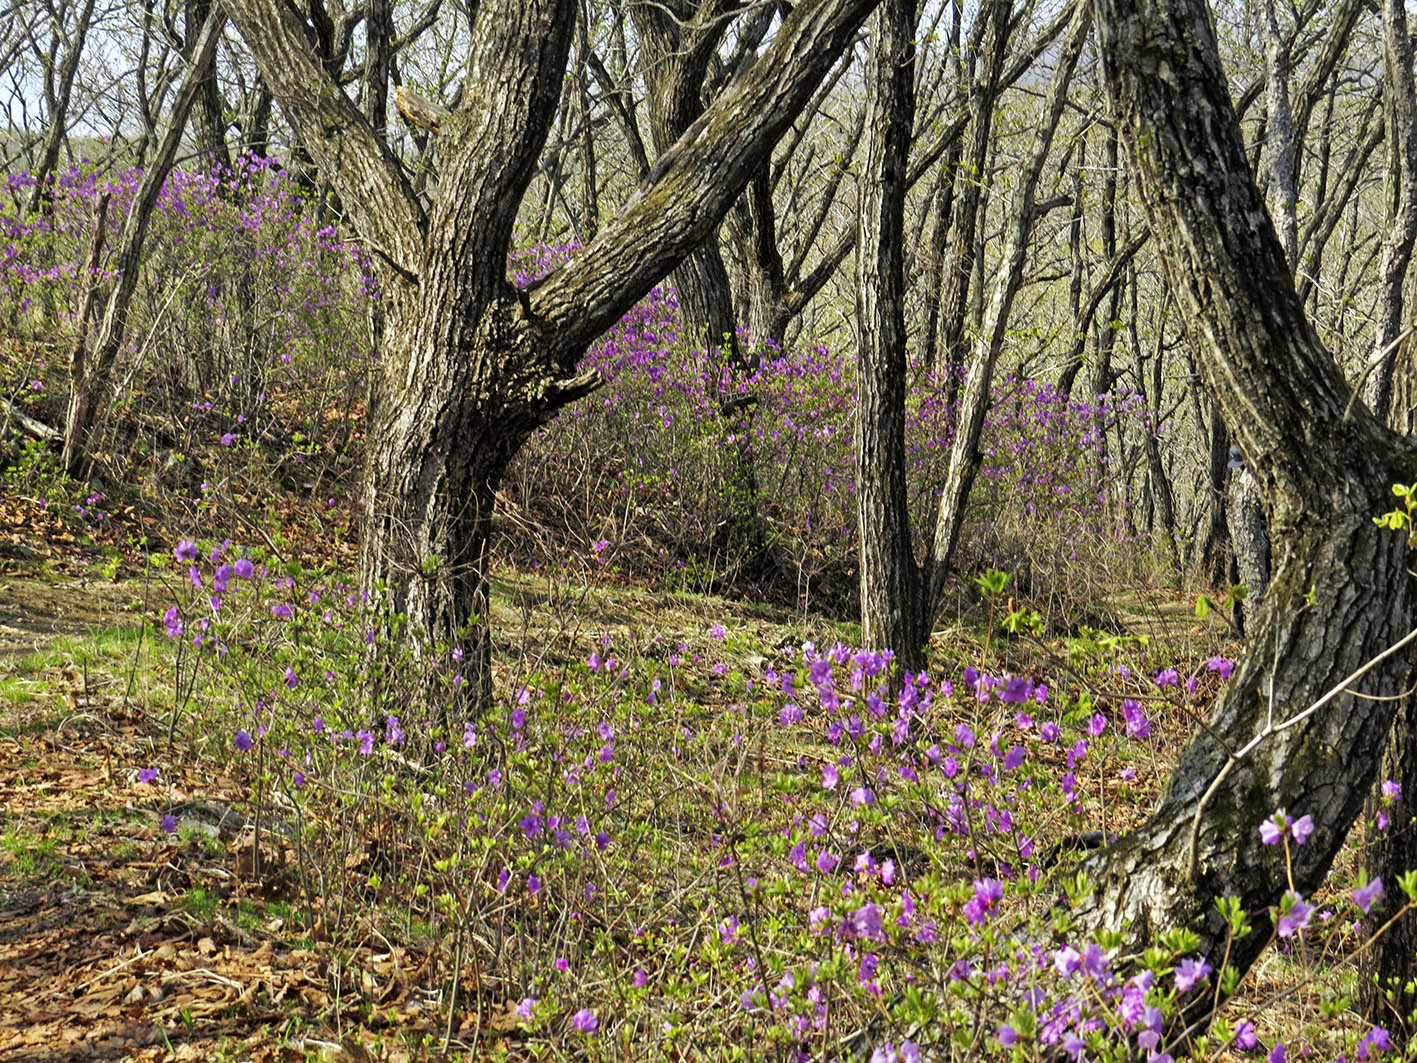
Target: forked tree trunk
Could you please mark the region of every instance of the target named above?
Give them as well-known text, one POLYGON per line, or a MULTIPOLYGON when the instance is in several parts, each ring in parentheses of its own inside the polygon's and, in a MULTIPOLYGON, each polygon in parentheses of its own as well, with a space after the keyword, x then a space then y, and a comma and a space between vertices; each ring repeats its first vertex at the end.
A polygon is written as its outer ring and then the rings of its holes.
POLYGON ((492 688, 487 606, 487 553, 494 496, 508 463, 534 428, 599 384, 598 376, 575 369, 587 346, 709 235, 874 6, 873 0, 805 0, 784 20, 766 53, 693 121, 620 211, 574 259, 520 291, 506 279, 506 263, 516 218, 560 99, 578 0, 482 0, 470 38, 461 104, 435 123, 441 167, 432 208, 426 213, 389 148, 322 67, 293 8, 274 0, 225 0, 265 79, 384 268, 387 341, 372 419, 363 502, 362 581, 393 614, 404 616, 404 638, 423 663, 424 698, 439 717, 470 715, 486 709, 492 688), (462 645, 468 682, 449 701, 441 654, 462 645))
POLYGON ((118 278, 108 300, 91 357, 79 345, 71 359, 71 382, 61 461, 69 476, 80 478, 88 471, 90 436, 111 381, 114 364, 125 340, 128 313, 136 288, 149 221, 162 186, 174 162, 192 106, 210 72, 227 15, 219 9, 211 12, 192 48, 192 56, 157 153, 149 163, 138 186, 121 231, 115 261, 118 278))
MULTIPOLYGON (((1315 832, 1306 844, 1292 849, 1294 886, 1307 895, 1322 882, 1375 777, 1398 694, 1413 676, 1411 652, 1389 653, 1355 681, 1349 677, 1410 633, 1416 613, 1405 539, 1374 524, 1373 516, 1391 507, 1390 485, 1417 475, 1417 452, 1376 421, 1361 403, 1349 407, 1352 391, 1304 315, 1282 247, 1251 177, 1205 0, 1095 0, 1104 74, 1170 286, 1199 358, 1202 380, 1223 411, 1266 502, 1276 546, 1273 580, 1244 657, 1146 825, 1083 863, 1093 888, 1073 913, 1082 930, 1122 929, 1130 946, 1154 941, 1161 931, 1184 925, 1196 931, 1208 961, 1247 970, 1270 937, 1266 907, 1277 904, 1286 886, 1283 852, 1261 843, 1257 825, 1277 808, 1313 817, 1315 832), (1256 931, 1232 944, 1214 902, 1233 895, 1252 916, 1256 931)), ((1187 1002, 1192 1021, 1207 1021, 1215 996, 1212 982, 1187 1002)))

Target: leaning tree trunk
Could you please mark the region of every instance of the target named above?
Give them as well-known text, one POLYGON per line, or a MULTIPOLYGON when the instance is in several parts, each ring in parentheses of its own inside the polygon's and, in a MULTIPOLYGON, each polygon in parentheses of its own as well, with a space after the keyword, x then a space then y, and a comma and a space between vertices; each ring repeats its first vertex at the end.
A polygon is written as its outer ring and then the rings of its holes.
MULTIPOLYGON (((1377 361, 1367 396, 1375 414, 1404 436, 1417 429, 1417 408, 1413 404, 1412 386, 1417 380, 1410 330, 1417 318, 1405 291, 1417 228, 1417 87, 1413 73, 1413 49, 1403 0, 1385 0, 1381 9, 1387 82, 1388 150, 1396 175, 1390 233, 1383 246, 1378 313, 1377 361)), ((1417 867, 1417 822, 1411 811, 1417 796, 1417 699, 1410 693, 1400 702, 1378 778, 1396 780, 1403 787, 1402 801, 1384 813, 1391 819, 1387 830, 1370 835, 1368 869, 1391 889, 1400 874, 1417 867)), ((1389 929, 1364 956, 1360 989, 1363 1012, 1372 1021, 1388 1028, 1403 1047, 1413 1040, 1417 998, 1413 966, 1417 958, 1417 919, 1408 916, 1389 929)))
POLYGON ((122 229, 115 259, 118 278, 107 303, 92 356, 87 358, 81 344, 75 347, 71 360, 70 396, 65 425, 61 462, 69 475, 79 479, 88 469, 90 435, 97 419, 99 404, 110 383, 115 362, 124 341, 128 313, 136 289, 148 225, 159 194, 174 161, 191 108, 212 66, 226 15, 219 9, 212 11, 193 48, 192 58, 155 157, 150 161, 136 191, 122 229))
POLYGON ((1036 189, 1066 102, 1067 88, 1091 27, 1092 12, 1085 1, 1078 4, 1056 66, 1044 106, 1043 125, 1035 135, 1033 150, 1019 175, 1001 270, 994 284, 987 315, 977 337, 950 451, 948 469, 939 502, 930 554, 927 559, 924 592, 926 615, 933 620, 962 530, 966 504, 982 460, 980 441, 989 403, 994 366, 1003 345, 1014 299, 1022 283, 1029 237, 1034 222, 1036 189))
MULTIPOLYGON (((1351 390, 1304 314, 1282 247, 1249 170, 1204 0, 1095 0, 1105 78, 1169 284, 1197 352, 1204 384, 1220 405, 1265 500, 1276 549, 1273 580, 1246 652, 1200 735, 1191 743, 1153 816, 1139 830, 1083 862, 1093 887, 1073 912, 1082 931, 1122 928, 1129 946, 1152 942, 1161 931, 1184 925, 1199 934, 1199 951, 1213 964, 1247 970, 1271 935, 1267 907, 1277 904, 1287 884, 1282 852, 1261 844, 1257 825, 1277 808, 1314 817, 1314 836, 1292 851, 1294 886, 1305 894, 1320 885, 1357 814, 1377 770, 1398 694, 1412 677, 1412 656, 1401 651, 1374 659, 1409 635, 1417 609, 1404 538, 1374 525, 1373 516, 1390 508, 1390 484, 1417 474, 1417 452, 1375 420, 1361 403, 1350 407, 1351 390), (1252 916, 1255 932, 1232 943, 1214 902, 1233 895, 1252 916), (1357 682, 1366 698, 1347 692, 1357 682)), ((1207 1022, 1216 996, 1209 984, 1185 1002, 1192 1023, 1207 1022)))

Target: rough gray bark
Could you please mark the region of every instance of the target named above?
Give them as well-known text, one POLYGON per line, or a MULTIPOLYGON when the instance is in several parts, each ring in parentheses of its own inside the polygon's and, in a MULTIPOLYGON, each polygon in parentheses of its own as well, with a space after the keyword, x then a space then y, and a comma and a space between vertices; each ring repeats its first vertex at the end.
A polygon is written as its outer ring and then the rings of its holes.
POLYGON ((1403 338, 1404 290, 1417 232, 1417 92, 1413 72, 1414 55, 1405 7, 1399 0, 1384 0, 1382 6, 1387 136, 1389 165, 1396 178, 1389 192, 1389 230, 1383 244, 1379 281, 1374 361, 1364 398, 1380 420, 1389 418, 1394 371, 1399 357, 1399 347, 1410 345, 1410 338, 1403 338))
MULTIPOLYGON (((1260 842, 1257 825, 1278 807, 1313 816, 1316 830, 1305 846, 1292 849, 1294 886, 1306 895, 1320 884, 1360 808, 1377 770, 1395 703, 1384 699, 1405 688, 1414 667, 1410 655, 1394 653, 1373 664, 1358 684, 1369 699, 1346 693, 1352 674, 1410 633, 1416 612, 1403 538, 1375 526, 1372 516, 1390 507, 1389 485, 1417 474, 1417 452, 1351 400, 1351 390, 1305 317, 1281 245, 1250 173, 1218 53, 1214 27, 1203 0, 1095 0, 1104 75, 1170 287, 1197 354, 1204 383, 1223 411, 1265 501, 1276 546, 1274 577, 1249 646, 1201 733, 1186 751, 1157 809, 1143 827, 1083 863, 1092 888, 1073 913, 1082 930, 1123 929, 1130 945, 1152 941, 1161 930, 1186 925, 1200 934, 1200 951, 1217 967, 1226 960, 1245 972, 1269 937, 1265 907, 1276 904, 1286 886, 1283 856, 1260 842), (1231 944, 1213 904, 1221 896, 1237 896, 1257 931, 1231 944)), ((1206 1022, 1215 998, 1210 985, 1188 1002, 1190 1019, 1206 1022)))
POLYGON ((1229 532, 1239 581, 1247 590, 1240 607, 1242 632, 1253 632, 1270 578, 1272 550, 1267 527, 1263 501, 1255 480, 1238 456, 1238 448, 1233 448, 1231 467, 1226 497, 1226 522, 1229 532))
MULTIPOLYGON (((554 116, 570 51, 576 0, 481 0, 473 26, 459 104, 438 127, 440 174, 431 208, 425 213, 389 150, 323 69, 292 9, 276 0, 225 0, 265 79, 362 234, 379 253, 388 305, 386 351, 369 431, 370 451, 363 494, 362 579, 406 619, 405 635, 417 654, 461 643, 469 659, 454 711, 477 712, 491 697, 491 665, 487 621, 487 552, 494 495, 509 461, 535 428, 599 385, 599 378, 575 368, 587 346, 708 236, 869 14, 875 0, 809 0, 794 7, 760 61, 735 80, 658 160, 647 179, 579 255, 533 285, 518 291, 506 279, 506 259, 518 210, 554 116)), ((431 675, 424 696, 435 697, 437 682, 431 675)))
POLYGON ((907 371, 903 234, 909 146, 914 114, 915 0, 885 0, 874 17, 867 83, 869 98, 859 215, 862 244, 858 252, 857 317, 859 334, 855 441, 860 553, 860 606, 863 645, 894 649, 904 670, 917 673, 924 667, 925 623, 921 581, 914 555, 907 494, 904 428, 907 371))

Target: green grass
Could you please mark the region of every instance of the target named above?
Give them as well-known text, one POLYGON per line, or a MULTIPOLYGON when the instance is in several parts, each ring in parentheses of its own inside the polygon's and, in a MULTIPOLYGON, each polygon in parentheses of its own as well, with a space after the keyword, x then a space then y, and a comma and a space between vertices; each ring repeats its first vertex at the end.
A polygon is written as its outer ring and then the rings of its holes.
POLYGON ((5 864, 5 871, 23 878, 39 877, 44 878, 52 877, 60 865, 54 858, 58 848, 58 839, 44 837, 11 827, 0 839, 0 847, 10 855, 5 864))
POLYGON ((199 920, 209 920, 215 913, 219 899, 213 894, 202 888, 193 888, 176 901, 177 907, 189 915, 199 920))

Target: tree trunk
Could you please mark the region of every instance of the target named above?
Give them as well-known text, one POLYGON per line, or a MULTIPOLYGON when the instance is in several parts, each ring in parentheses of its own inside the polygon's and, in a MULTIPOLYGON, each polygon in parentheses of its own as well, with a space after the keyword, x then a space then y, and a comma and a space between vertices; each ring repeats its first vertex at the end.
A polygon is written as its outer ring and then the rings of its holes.
MULTIPOLYGON (((231 161, 225 138, 226 126, 223 101, 216 75, 216 63, 214 58, 205 68, 206 75, 198 88, 191 115, 192 138, 206 165, 210 167, 229 168, 231 161)), ((201 31, 211 15, 212 0, 186 0, 184 11, 184 26, 183 57, 190 65, 196 57, 201 41, 201 31)))
MULTIPOLYGON (((34 169, 35 180, 26 207, 27 214, 37 212, 47 203, 52 190, 49 183, 69 128, 67 115, 71 100, 73 84, 94 11, 95 0, 85 0, 78 13, 58 75, 58 81, 49 116, 49 125, 39 163, 34 169)), ((61 35, 64 28, 56 22, 55 33, 61 35)))
POLYGON ((955 218, 950 228, 951 248, 944 271, 944 289, 941 298, 941 335, 938 351, 939 363, 930 365, 932 369, 961 365, 964 360, 963 342, 976 250, 995 103, 998 95, 1010 30, 1011 0, 988 0, 986 9, 978 16, 988 28, 979 61, 980 69, 972 82, 969 113, 969 141, 963 155, 962 168, 956 177, 955 218))
POLYGON ((874 0, 805 0, 785 19, 763 57, 730 85, 663 156, 621 210, 576 257, 520 291, 505 278, 507 257, 517 216, 559 101, 575 24, 575 0, 482 0, 469 44, 461 103, 436 125, 441 173, 427 213, 391 153, 319 62, 293 9, 275 0, 226 0, 234 19, 256 58, 263 77, 384 268, 388 340, 370 426, 370 454, 363 495, 362 578, 392 614, 404 614, 403 638, 422 662, 423 697, 438 717, 485 711, 492 691, 487 606, 487 548, 493 499, 507 464, 534 429, 599 384, 598 375, 575 370, 588 345, 716 229, 723 215, 868 16, 874 0), (440 653, 462 645, 468 681, 450 701, 440 653))
POLYGON ((1017 190, 1010 220, 1002 267, 995 283, 984 323, 979 333, 965 383, 959 418, 951 445, 948 470, 940 498, 931 550, 926 566, 925 595, 927 617, 932 619, 959 539, 966 503, 981 461, 979 445, 990 396, 994 364, 1003 345, 1013 301, 1022 281, 1028 241, 1034 219, 1035 191, 1067 98, 1067 88, 1091 27, 1092 11, 1087 3, 1079 3, 1056 65, 1044 107, 1043 125, 1035 135, 1032 154, 1017 177, 1017 190))
POLYGON ((1386 82, 1387 142, 1390 171, 1396 176, 1389 190, 1389 232, 1384 242, 1380 269, 1374 361, 1365 396, 1374 413, 1381 419, 1389 418, 1393 377, 1401 346, 1410 346, 1410 337, 1403 337, 1404 291, 1417 233, 1417 92, 1413 72, 1414 53, 1404 5, 1396 0, 1384 0, 1382 12, 1386 82))
POLYGON ((213 11, 203 29, 171 113, 168 127, 154 159, 150 161, 136 191, 120 236, 115 265, 119 276, 107 303, 91 361, 78 350, 72 360, 71 393, 66 419, 62 462, 69 475, 80 479, 87 470, 89 439, 96 417, 100 399, 109 386, 114 365, 125 335, 128 310, 136 288, 148 223, 162 185, 173 164, 193 102, 211 67, 226 15, 219 9, 213 11))
MULTIPOLYGON (((1367 397, 1376 416, 1386 419, 1394 430, 1406 436, 1412 433, 1417 416, 1412 386, 1415 380, 1410 330, 1417 316, 1404 296, 1417 228, 1417 88, 1413 74, 1413 49, 1403 0, 1385 0, 1381 8, 1388 96, 1388 151, 1396 173, 1390 232, 1383 246, 1377 316, 1376 364, 1367 397)), ((1385 813, 1391 820, 1387 831, 1370 831, 1368 857, 1369 873, 1383 879, 1390 892, 1400 875, 1417 866, 1417 822, 1411 811, 1417 796, 1417 699, 1409 692, 1399 705, 1377 778, 1395 780, 1403 787, 1402 801, 1385 813)), ((1408 916, 1389 929, 1362 958, 1360 986, 1362 1011, 1371 1021, 1389 1028, 1400 1048, 1414 1040, 1413 1016, 1417 1013, 1417 969, 1417 921, 1408 916)), ((1381 804, 1381 794, 1374 794, 1374 804, 1381 804)))
MULTIPOLYGON (((1405 688, 1413 669, 1412 656, 1398 652, 1376 661, 1361 679, 1362 699, 1347 693, 1353 674, 1410 633, 1416 612, 1404 538, 1374 525, 1373 516, 1390 508, 1390 484, 1417 474, 1417 453, 1376 421, 1361 404, 1348 408, 1352 392, 1303 313, 1281 245, 1251 176, 1216 45, 1215 29, 1203 0, 1095 0, 1104 74, 1167 278, 1197 353, 1205 385, 1223 410, 1265 501, 1276 545, 1274 578, 1249 646, 1204 728, 1188 749, 1153 816, 1139 830, 1083 862, 1093 888, 1074 910, 1082 931, 1123 928, 1129 946, 1154 941, 1161 931, 1185 925, 1200 935, 1200 952, 1217 968, 1227 961, 1243 974, 1271 936, 1266 907, 1277 904, 1287 885, 1283 854, 1261 843, 1257 825, 1277 808, 1313 817, 1316 830, 1305 846, 1292 848, 1294 886, 1307 895, 1322 882, 1373 781, 1394 709, 1390 696, 1405 688), (1232 943, 1214 902, 1236 896, 1256 931, 1232 943)), ((1189 1020, 1204 1025, 1216 998, 1209 983, 1187 1001, 1189 1020)))
POLYGON ((860 553, 860 605, 863 645, 878 649, 893 649, 904 670, 914 673, 924 668, 925 623, 920 576, 913 551, 905 470, 906 331, 904 309, 903 227, 909 145, 914 113, 915 0, 885 0, 874 17, 867 81, 869 96, 861 202, 857 304, 859 365, 855 439, 860 553))
POLYGON ((1272 552, 1263 502, 1257 483, 1238 455, 1238 448, 1232 448, 1231 470, 1226 497, 1226 524, 1229 530, 1239 582, 1247 589, 1240 607, 1242 632, 1253 632, 1270 579, 1272 552))

